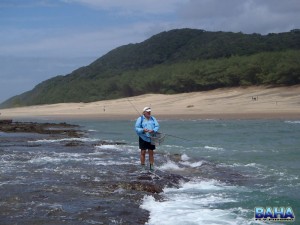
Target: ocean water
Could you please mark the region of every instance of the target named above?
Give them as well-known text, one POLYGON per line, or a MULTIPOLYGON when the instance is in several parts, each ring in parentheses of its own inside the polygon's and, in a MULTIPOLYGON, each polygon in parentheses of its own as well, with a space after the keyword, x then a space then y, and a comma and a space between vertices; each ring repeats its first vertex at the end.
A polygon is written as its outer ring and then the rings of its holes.
MULTIPOLYGON (((297 218, 300 211, 300 121, 278 120, 165 120, 160 121, 161 131, 168 135, 163 145, 159 146, 156 151, 157 155, 163 156, 167 161, 155 165, 158 169, 187 176, 192 180, 182 185, 179 189, 173 188, 165 188, 163 195, 166 199, 165 201, 156 201, 150 196, 146 196, 141 207, 151 212, 148 224, 265 224, 266 222, 254 221, 254 207, 291 207, 297 218), (173 155, 178 155, 175 160, 173 155)), ((124 122, 112 122, 97 123, 90 125, 88 121, 86 126, 101 133, 105 138, 129 142, 131 146, 137 146, 136 136, 133 130, 133 122, 122 121, 124 122)), ((291 222, 276 222, 276 224, 283 224, 291 222)))
MULTIPOLYGON (((181 183, 179 188, 165 188, 159 199, 147 194, 143 195, 138 207, 149 212, 149 219, 146 224, 156 225, 171 224, 203 224, 207 225, 220 224, 254 225, 259 224, 297 224, 300 210, 300 121, 282 120, 159 120, 162 132, 166 134, 165 142, 155 150, 155 167, 160 170, 188 177, 190 181, 181 183), (294 222, 276 221, 256 221, 254 217, 254 207, 291 207, 296 218, 294 222)), ((103 180, 108 180, 113 176, 122 180, 122 172, 139 166, 138 140, 134 130, 134 121, 71 120, 66 122, 79 125, 89 133, 87 137, 72 140, 90 143, 90 147, 80 147, 68 148, 60 144, 71 140, 46 138, 41 135, 24 135, 0 133, 0 157, 0 188, 3 196, 0 205, 1 210, 8 209, 2 215, 2 224, 8 224, 31 216, 33 222, 38 214, 41 224, 60 224, 56 221, 68 221, 72 224, 122 224, 123 218, 112 216, 106 221, 107 214, 98 216, 89 212, 82 216, 82 210, 95 208, 95 196, 107 190, 98 188, 103 180), (36 198, 32 200, 15 196, 11 189, 18 186, 34 189, 36 198), (16 142, 21 139, 28 143, 26 149, 21 145, 4 142, 13 135, 16 142), (42 203, 59 192, 66 201, 56 199, 48 204, 42 203), (58 185, 63 181, 69 185, 69 191, 65 193, 63 188, 58 185), (127 144, 110 145, 109 142, 123 142, 127 144), (36 190, 47 192, 52 193, 44 196, 36 190), (108 144, 100 145, 96 142, 106 140, 108 144), (75 196, 81 201, 74 200, 75 196), (29 185, 35 184, 35 188, 29 185)), ((132 219, 132 224, 140 224, 132 219)), ((117 192, 124 192, 118 188, 117 192)))

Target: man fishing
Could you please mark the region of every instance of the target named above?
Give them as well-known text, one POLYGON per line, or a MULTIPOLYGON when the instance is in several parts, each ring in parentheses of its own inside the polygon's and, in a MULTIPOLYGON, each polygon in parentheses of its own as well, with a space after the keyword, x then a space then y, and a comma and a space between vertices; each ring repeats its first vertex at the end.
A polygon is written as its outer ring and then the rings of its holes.
POLYGON ((152 146, 150 137, 156 133, 159 129, 159 125, 156 119, 152 116, 151 115, 151 108, 146 106, 143 110, 143 115, 141 116, 136 120, 135 127, 136 132, 139 137, 139 147, 141 151, 140 155, 140 159, 143 172, 144 171, 146 170, 145 159, 146 151, 148 150, 150 166, 150 171, 154 171, 154 155, 155 145, 153 145, 152 146))

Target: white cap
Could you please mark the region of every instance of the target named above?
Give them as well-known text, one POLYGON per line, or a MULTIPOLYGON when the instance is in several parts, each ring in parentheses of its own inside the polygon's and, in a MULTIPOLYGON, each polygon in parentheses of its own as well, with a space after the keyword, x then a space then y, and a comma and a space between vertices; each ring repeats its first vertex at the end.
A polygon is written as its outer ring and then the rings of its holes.
POLYGON ((151 108, 149 107, 145 107, 143 110, 143 112, 151 112, 151 108))

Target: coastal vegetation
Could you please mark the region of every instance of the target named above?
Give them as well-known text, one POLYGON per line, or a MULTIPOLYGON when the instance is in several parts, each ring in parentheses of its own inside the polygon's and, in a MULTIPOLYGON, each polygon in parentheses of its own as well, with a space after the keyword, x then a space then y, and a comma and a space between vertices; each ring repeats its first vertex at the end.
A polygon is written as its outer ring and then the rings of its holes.
POLYGON ((268 85, 275 86, 300 84, 300 30, 293 30, 289 32, 263 35, 259 34, 249 34, 226 32, 210 32, 202 30, 188 29, 177 29, 157 34, 141 43, 122 46, 109 52, 86 67, 82 67, 65 76, 57 76, 39 84, 32 90, 11 98, 1 104, 1 108, 66 102, 87 102, 139 95, 147 93, 159 93, 168 94, 216 89, 216 88, 258 85, 268 85))

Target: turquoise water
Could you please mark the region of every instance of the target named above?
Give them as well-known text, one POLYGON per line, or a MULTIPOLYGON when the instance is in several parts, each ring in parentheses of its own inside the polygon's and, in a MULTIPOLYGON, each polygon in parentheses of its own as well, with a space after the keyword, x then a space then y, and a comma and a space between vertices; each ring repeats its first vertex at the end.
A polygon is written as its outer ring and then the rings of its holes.
MULTIPOLYGON (((155 201, 153 197, 145 196, 141 207, 150 211, 150 217, 149 224, 263 224, 267 223, 286 224, 291 224, 291 222, 280 222, 276 221, 266 222, 254 221, 254 207, 291 207, 296 217, 295 224, 300 211, 300 184, 299 180, 300 164, 300 121, 273 120, 160 120, 161 131, 167 134, 164 144, 158 147, 156 151, 156 168, 189 177, 192 181, 182 184, 180 189, 166 188, 162 195, 167 199, 163 201, 155 201)), ((113 141, 124 141, 128 144, 123 146, 124 150, 137 148, 137 137, 134 131, 134 121, 75 121, 91 132, 91 136, 113 141)), ((137 149, 136 154, 140 154, 137 149)))

